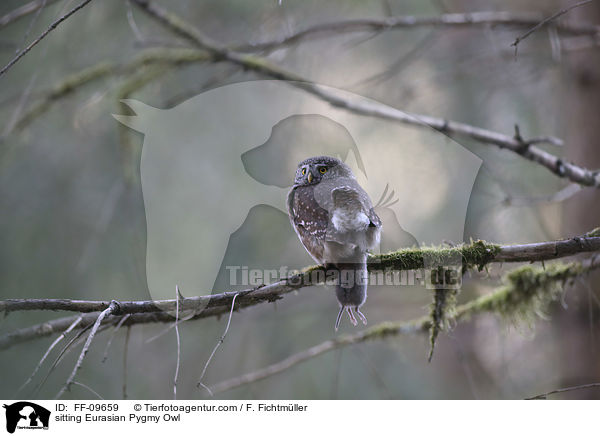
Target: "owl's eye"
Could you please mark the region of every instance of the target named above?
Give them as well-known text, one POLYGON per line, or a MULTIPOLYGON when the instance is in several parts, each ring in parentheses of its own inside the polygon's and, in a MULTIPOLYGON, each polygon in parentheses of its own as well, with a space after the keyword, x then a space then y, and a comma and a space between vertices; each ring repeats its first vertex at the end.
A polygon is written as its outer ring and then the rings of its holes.
POLYGON ((301 175, 305 175, 306 173, 306 168, 303 168, 301 173, 303 174, 301 175))
POLYGON ((321 167, 320 166, 319 171, 321 174, 325 174, 327 172, 327 168, 325 167, 321 167))

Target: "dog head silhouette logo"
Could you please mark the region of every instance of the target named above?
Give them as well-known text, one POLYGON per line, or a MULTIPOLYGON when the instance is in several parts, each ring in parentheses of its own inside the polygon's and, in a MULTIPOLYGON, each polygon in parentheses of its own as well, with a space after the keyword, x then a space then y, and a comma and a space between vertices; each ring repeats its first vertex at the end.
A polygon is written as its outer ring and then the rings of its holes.
POLYGON ((22 428, 31 429, 40 428, 47 429, 49 425, 49 421, 51 412, 43 407, 31 402, 21 401, 23 402, 17 402, 10 405, 4 405, 6 418, 6 428, 9 433, 14 433, 17 428, 22 428))

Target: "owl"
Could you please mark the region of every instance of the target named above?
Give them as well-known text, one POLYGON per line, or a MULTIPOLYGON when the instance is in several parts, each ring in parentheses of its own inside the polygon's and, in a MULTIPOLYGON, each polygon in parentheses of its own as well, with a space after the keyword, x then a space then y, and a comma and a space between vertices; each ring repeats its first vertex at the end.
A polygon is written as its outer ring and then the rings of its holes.
POLYGON ((367 297, 367 253, 378 245, 382 226, 381 220, 375 212, 370 198, 358 183, 349 166, 336 158, 325 156, 310 157, 298 164, 294 182, 287 198, 287 204, 290 221, 302 244, 315 261, 326 266, 328 279, 333 275, 336 295, 340 308, 335 324, 336 331, 345 310, 353 325, 357 325, 355 313, 366 326, 367 320, 360 310, 367 297))

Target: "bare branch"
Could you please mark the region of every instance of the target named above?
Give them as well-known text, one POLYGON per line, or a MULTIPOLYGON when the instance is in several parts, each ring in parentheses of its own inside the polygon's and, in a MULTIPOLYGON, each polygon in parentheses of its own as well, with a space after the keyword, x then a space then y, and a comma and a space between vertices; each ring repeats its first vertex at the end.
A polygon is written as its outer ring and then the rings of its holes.
POLYGON ((533 27, 523 34, 517 37, 511 45, 515 47, 515 57, 517 52, 517 47, 520 42, 525 39, 537 30, 543 26, 554 20, 573 9, 584 5, 589 3, 594 0, 584 0, 563 9, 548 17, 538 23, 533 27))
POLYGON ((323 354, 332 350, 350 345, 365 342, 377 338, 428 331, 430 325, 428 316, 413 321, 397 323, 382 323, 355 334, 341 336, 335 339, 329 340, 305 350, 292 355, 282 361, 248 374, 221 382, 211 387, 212 394, 216 394, 278 374, 298 364, 323 354))
POLYGON ((30 376, 20 387, 16 393, 14 397, 18 397, 18 395, 33 379, 41 367, 43 363, 50 353, 59 342, 72 330, 81 322, 83 316, 79 316, 60 336, 55 339, 44 354, 39 362, 30 376))
POLYGON ((63 387, 59 392, 56 397, 56 399, 60 398, 64 393, 65 391, 69 389, 75 377, 77 372, 81 366, 84 358, 88 351, 92 341, 94 339, 95 335, 102 323, 102 320, 107 316, 118 310, 118 303, 113 300, 108 308, 101 312, 93 326, 81 352, 74 368, 63 387))
MULTIPOLYGON (((451 137, 465 137, 507 149, 531 161, 538 163, 560 177, 567 178, 574 182, 587 186, 600 187, 600 172, 587 169, 565 161, 524 140, 457 122, 405 112, 374 102, 357 101, 342 97, 337 93, 322 87, 294 73, 272 64, 265 58, 236 52, 214 42, 177 16, 147 0, 130 0, 145 12, 175 33, 197 47, 206 50, 211 56, 213 62, 225 61, 274 79, 284 81, 315 96, 332 105, 360 115, 375 117, 417 126, 432 128, 451 137)), ((545 138, 548 142, 558 145, 564 144, 559 138, 545 138)))
POLYGON ((51 24, 46 30, 24 49, 3 68, 0 71, 0 77, 5 73, 34 47, 42 40, 52 31, 57 28, 60 24, 66 20, 75 13, 80 10, 93 0, 84 0, 78 5, 62 16, 51 24))
POLYGON ((523 197, 506 196, 503 201, 504 204, 508 206, 525 206, 525 207, 540 203, 553 203, 562 202, 572 197, 582 191, 583 187, 580 185, 575 183, 571 183, 560 190, 550 195, 541 196, 523 197))
POLYGON ((558 393, 567 392, 577 390, 593 388, 600 388, 600 383, 591 383, 587 384, 569 387, 557 389, 546 393, 527 398, 526 399, 528 400, 545 399, 549 396, 558 393))
MULTIPOLYGON (((395 29, 423 27, 456 27, 479 26, 495 26, 500 25, 520 27, 529 27, 537 24, 544 18, 538 13, 519 13, 487 11, 480 12, 443 14, 438 16, 421 17, 413 16, 396 16, 380 19, 360 19, 330 22, 312 26, 287 36, 269 41, 234 45, 230 49, 243 52, 258 51, 270 51, 294 44, 303 40, 360 32, 380 32, 395 29)), ((600 28, 595 25, 578 25, 558 24, 557 30, 564 33, 574 35, 585 35, 594 36, 600 33, 600 28)))
POLYGON ((128 348, 131 330, 131 326, 128 326, 124 343, 123 360, 123 374, 122 395, 122 399, 125 400, 127 399, 127 364, 128 348))
POLYGON ((93 394, 101 400, 105 400, 103 397, 90 387, 82 383, 76 381, 72 381, 71 384, 80 386, 87 390, 93 394))
POLYGON ((128 315, 123 316, 120 321, 116 324, 110 337, 105 348, 104 355, 103 353, 102 364, 106 361, 108 356, 108 352, 116 334, 125 321, 129 318, 130 314, 126 314, 128 315))
POLYGON ((42 380, 37 386, 32 396, 32 397, 36 397, 39 392, 42 388, 54 370, 58 365, 64 356, 73 348, 77 345, 84 334, 87 331, 94 325, 91 324, 84 328, 77 333, 63 348, 59 353, 52 364, 45 376, 42 380))
POLYGON ((179 330, 178 324, 179 322, 179 305, 180 295, 179 290, 177 285, 176 287, 176 310, 175 323, 174 321, 175 328, 177 348, 177 353, 176 368, 173 383, 173 399, 176 400, 177 398, 177 386, 179 373, 180 363, 180 354, 181 348, 179 330))
POLYGON ((204 377, 209 365, 213 358, 217 350, 224 341, 229 329, 235 303, 235 300, 239 294, 235 294, 232 300, 231 308, 225 330, 217 343, 211 353, 205 365, 197 383, 197 387, 202 387, 207 390, 211 397, 213 394, 210 388, 207 387, 202 381, 204 377))
POLYGON ((57 1, 58 0, 34 0, 19 7, 6 14, 0 18, 0 28, 12 23, 23 17, 27 15, 35 12, 39 10, 45 6, 43 5, 48 5, 57 1))

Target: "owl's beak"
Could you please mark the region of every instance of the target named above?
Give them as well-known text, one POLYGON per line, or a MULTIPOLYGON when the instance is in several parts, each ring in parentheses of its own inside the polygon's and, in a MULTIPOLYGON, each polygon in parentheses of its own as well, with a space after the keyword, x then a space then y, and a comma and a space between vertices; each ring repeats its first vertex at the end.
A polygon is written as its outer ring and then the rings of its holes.
POLYGON ((309 171, 307 177, 308 182, 311 183, 312 183, 313 177, 313 175, 311 171, 309 171))

